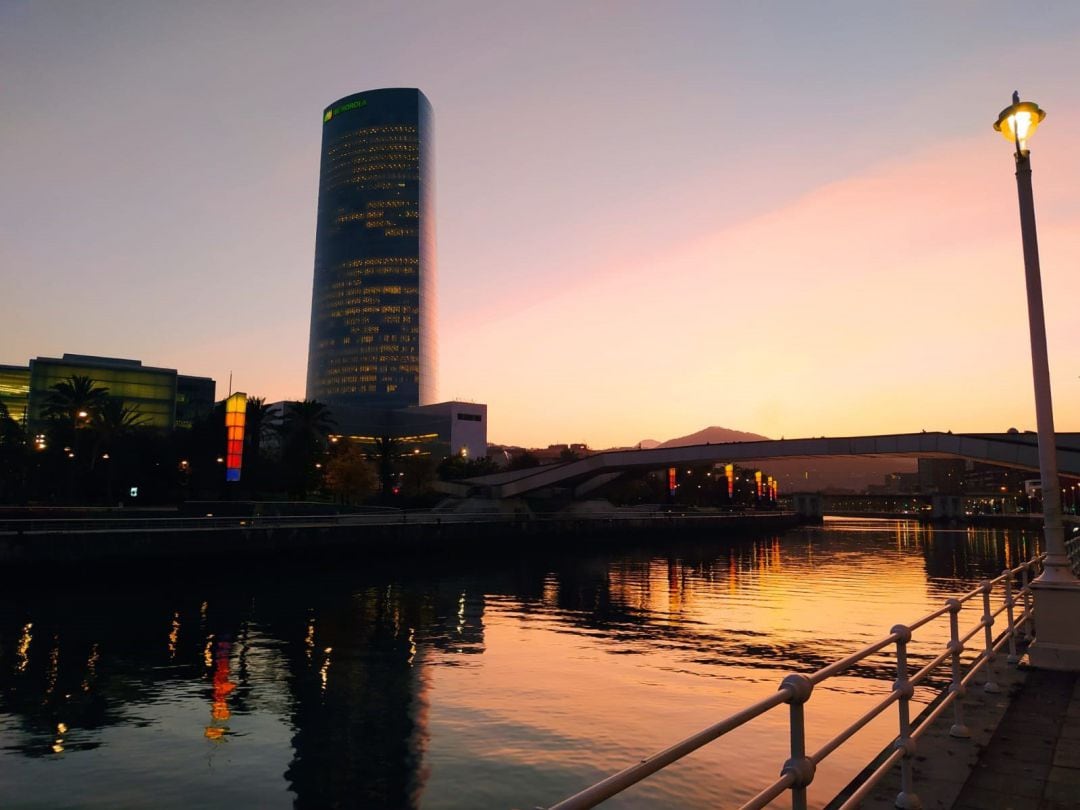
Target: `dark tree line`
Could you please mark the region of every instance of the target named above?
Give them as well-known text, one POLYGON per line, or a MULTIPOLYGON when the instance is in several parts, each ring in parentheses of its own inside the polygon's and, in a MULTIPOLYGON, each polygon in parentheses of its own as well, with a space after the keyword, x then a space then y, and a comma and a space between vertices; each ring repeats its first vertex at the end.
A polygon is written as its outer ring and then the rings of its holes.
MULTIPOLYGON (((275 419, 263 398, 248 398, 241 481, 225 483, 225 403, 220 403, 190 427, 168 431, 151 426, 136 404, 125 402, 89 377, 74 376, 51 387, 42 412, 43 423, 30 431, 0 404, 0 504, 106 506, 169 505, 188 500, 329 500, 350 504, 373 502, 408 506, 434 500, 430 486, 439 471, 430 455, 407 450, 399 439, 383 437, 364 447, 334 435, 336 425, 326 404, 311 400, 287 403, 283 415, 275 419)), ((443 465, 449 477, 480 467, 475 463, 463 463, 459 467, 443 465)))

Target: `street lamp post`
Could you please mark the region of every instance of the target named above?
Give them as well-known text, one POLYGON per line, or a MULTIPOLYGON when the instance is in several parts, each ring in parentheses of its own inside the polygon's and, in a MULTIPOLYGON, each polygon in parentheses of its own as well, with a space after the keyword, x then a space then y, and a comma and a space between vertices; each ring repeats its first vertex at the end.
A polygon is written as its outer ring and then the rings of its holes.
POLYGON ((1026 282, 1043 508, 1045 547, 1047 554, 1043 573, 1033 584, 1036 596, 1037 639, 1028 652, 1033 665, 1055 669, 1080 669, 1080 631, 1076 627, 1080 612, 1080 583, 1070 569, 1065 544, 1048 360, 1045 322, 1031 178, 1030 152, 1026 143, 1046 115, 1034 102, 1021 102, 1015 91, 1012 104, 1000 113, 994 126, 1015 148, 1016 173, 1026 282))

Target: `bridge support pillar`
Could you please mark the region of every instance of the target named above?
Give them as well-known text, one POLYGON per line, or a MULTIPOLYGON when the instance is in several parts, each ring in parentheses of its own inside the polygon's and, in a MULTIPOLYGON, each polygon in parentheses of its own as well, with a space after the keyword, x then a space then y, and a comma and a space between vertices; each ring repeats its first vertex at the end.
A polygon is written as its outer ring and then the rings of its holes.
POLYGON ((958 520, 963 518, 962 500, 960 496, 955 495, 935 494, 931 496, 931 519, 935 521, 945 521, 958 520))
POLYGON ((823 497, 818 493, 795 493, 790 496, 794 510, 802 521, 807 522, 821 522, 823 519, 823 497))

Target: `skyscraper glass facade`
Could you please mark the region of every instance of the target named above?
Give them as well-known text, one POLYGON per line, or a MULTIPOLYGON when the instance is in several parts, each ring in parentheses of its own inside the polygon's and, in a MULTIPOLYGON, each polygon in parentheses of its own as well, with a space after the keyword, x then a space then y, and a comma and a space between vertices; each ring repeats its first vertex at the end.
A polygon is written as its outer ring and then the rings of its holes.
POLYGON ((399 408, 432 402, 435 396, 436 342, 432 113, 428 99, 417 89, 382 89, 346 96, 324 110, 307 388, 307 397, 333 405, 375 408, 399 408))

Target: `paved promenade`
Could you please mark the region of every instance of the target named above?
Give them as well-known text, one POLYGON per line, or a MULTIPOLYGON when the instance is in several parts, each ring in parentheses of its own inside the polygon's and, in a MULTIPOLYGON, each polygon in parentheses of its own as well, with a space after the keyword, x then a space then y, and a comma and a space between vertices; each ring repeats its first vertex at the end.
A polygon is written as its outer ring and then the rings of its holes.
POLYGON ((1077 674, 1031 670, 1019 688, 987 747, 981 751, 976 766, 964 784, 953 806, 954 810, 986 810, 990 808, 1010 808, 1014 810, 1060 810, 1080 808, 1080 678, 1077 674))
MULTIPOLYGON (((964 701, 965 721, 971 732, 971 739, 963 740, 948 736, 953 714, 949 710, 921 740, 915 759, 915 791, 927 810, 1080 810, 1080 675, 1029 669, 1007 664, 1001 656, 994 665, 994 679, 1001 687, 1001 693, 986 693, 979 684, 969 689, 964 701)), ((897 768, 861 805, 866 810, 892 809, 900 786, 897 768)))

